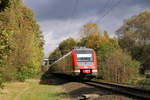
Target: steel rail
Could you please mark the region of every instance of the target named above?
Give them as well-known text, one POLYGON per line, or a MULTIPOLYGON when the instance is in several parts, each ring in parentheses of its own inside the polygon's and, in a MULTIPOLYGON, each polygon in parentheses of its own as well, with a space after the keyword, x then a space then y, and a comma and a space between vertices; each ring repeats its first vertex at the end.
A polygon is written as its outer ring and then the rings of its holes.
POLYGON ((109 90, 112 90, 110 91, 115 92, 125 95, 132 97, 133 97, 144 100, 150 100, 150 90, 143 89, 135 86, 127 85, 120 84, 116 83, 107 82, 96 80, 92 80, 88 82, 84 82, 85 84, 93 86, 99 88, 97 87, 102 88, 109 90))

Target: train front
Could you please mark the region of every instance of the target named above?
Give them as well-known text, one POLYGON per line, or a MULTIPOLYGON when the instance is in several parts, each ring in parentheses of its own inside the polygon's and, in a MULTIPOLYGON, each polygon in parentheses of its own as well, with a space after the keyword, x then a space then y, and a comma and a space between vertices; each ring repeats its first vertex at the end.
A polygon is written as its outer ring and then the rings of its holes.
POLYGON ((74 49, 73 52, 73 63, 74 67, 73 65, 74 69, 73 67, 74 71, 74 73, 77 77, 78 76, 85 78, 84 77, 92 78, 97 76, 97 63, 95 51, 91 49, 87 48, 81 48, 77 49, 74 49))

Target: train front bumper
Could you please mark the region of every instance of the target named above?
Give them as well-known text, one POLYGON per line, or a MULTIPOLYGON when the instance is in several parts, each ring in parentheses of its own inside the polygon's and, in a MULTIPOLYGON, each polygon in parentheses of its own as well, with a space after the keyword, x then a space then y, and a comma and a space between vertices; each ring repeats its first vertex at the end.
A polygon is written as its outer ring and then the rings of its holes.
POLYGON ((75 72, 74 70, 74 75, 76 76, 85 75, 83 74, 90 76, 97 76, 98 72, 97 74, 97 70, 91 70, 90 73, 83 73, 83 70, 76 70, 75 72))

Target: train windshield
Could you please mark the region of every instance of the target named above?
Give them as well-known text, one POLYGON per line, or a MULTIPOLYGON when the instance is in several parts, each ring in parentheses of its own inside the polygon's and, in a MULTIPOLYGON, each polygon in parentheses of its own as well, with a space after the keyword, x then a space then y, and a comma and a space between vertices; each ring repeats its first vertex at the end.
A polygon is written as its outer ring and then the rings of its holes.
POLYGON ((82 50, 78 51, 80 50, 76 51, 77 55, 77 61, 80 62, 93 62, 93 55, 92 51, 88 51, 90 50, 86 51, 85 50, 83 51, 84 50, 80 51, 82 50))

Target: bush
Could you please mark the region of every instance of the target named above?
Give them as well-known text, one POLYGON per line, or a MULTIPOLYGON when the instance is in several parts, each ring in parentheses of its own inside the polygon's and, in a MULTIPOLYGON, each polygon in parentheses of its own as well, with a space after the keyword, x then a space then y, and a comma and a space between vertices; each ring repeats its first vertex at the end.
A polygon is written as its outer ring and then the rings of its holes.
POLYGON ((112 39, 108 39, 110 40, 108 42, 104 41, 101 42, 98 47, 96 51, 97 59, 98 73, 98 77, 103 77, 103 71, 102 70, 105 65, 105 63, 109 55, 110 54, 111 54, 118 49, 119 49, 119 46, 116 40, 112 39))
POLYGON ((105 80, 121 83, 121 82, 125 82, 130 81, 137 77, 138 73, 138 71, 140 64, 139 62, 132 60, 130 56, 122 51, 120 48, 119 50, 117 50, 113 53, 108 54, 105 64, 103 67, 103 76, 105 80))
POLYGON ((20 69, 20 67, 16 70, 18 70, 16 75, 16 79, 19 81, 26 81, 24 80, 32 76, 30 72, 27 70, 29 70, 26 66, 22 66, 20 69))
POLYGON ((27 76, 22 73, 18 73, 16 76, 16 78, 19 82, 20 81, 24 82, 27 77, 27 76))

